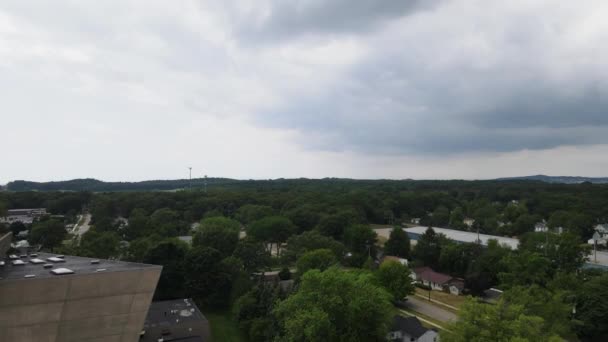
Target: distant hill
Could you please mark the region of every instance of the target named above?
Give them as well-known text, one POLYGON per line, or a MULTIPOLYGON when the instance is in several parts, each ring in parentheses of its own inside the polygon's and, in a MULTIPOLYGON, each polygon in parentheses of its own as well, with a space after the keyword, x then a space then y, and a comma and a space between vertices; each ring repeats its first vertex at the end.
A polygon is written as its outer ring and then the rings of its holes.
MULTIPOLYGON (((556 184, 579 184, 585 182, 600 184, 608 184, 608 178, 573 177, 569 176, 560 177, 556 176, 537 175, 531 176, 517 177, 470 181, 464 180, 414 180, 410 179, 396 180, 379 179, 375 180, 363 180, 339 178, 309 179, 304 178, 290 179, 258 180, 240 180, 225 178, 210 178, 206 180, 208 188, 243 189, 276 188, 289 189, 304 187, 320 187, 324 189, 337 188, 347 189, 354 186, 358 188, 390 188, 396 186, 403 189, 440 189, 446 185, 465 187, 474 183, 483 183, 501 186, 501 182, 508 182, 525 184, 531 182, 549 185, 556 184)), ((90 178, 48 182, 37 182, 18 180, 8 183, 3 190, 12 191, 81 191, 102 192, 125 191, 173 191, 181 189, 187 189, 190 185, 190 181, 186 179, 168 180, 155 180, 135 182, 106 182, 90 178)), ((205 178, 196 178, 191 181, 192 189, 203 189, 205 182, 205 178)))
POLYGON ((501 181, 518 181, 522 180, 539 181, 550 183, 575 184, 578 184, 586 182, 597 184, 604 184, 608 183, 608 177, 592 177, 570 176, 558 176, 536 175, 531 176, 513 177, 495 179, 501 181))
MULTIPOLYGON (((94 192, 115 191, 168 191, 188 188, 190 184, 194 187, 202 188, 205 182, 205 178, 192 179, 191 184, 188 179, 170 180, 155 180, 136 182, 106 182, 90 178, 88 179, 77 179, 64 181, 42 182, 35 182, 20 180, 9 182, 6 186, 6 190, 11 191, 90 191, 94 192)), ((222 178, 208 178, 207 181, 208 186, 215 185, 223 185, 238 182, 237 180, 222 178)))

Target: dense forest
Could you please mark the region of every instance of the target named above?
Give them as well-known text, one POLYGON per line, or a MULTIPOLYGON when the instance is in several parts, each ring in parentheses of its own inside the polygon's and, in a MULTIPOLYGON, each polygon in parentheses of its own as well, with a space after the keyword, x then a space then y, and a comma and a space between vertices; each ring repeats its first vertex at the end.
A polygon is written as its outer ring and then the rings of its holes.
POLYGON ((582 269, 590 249, 586 244, 596 224, 608 222, 608 185, 589 184, 552 184, 535 181, 374 181, 334 179, 307 180, 240 181, 209 179, 206 188, 197 180, 190 190, 101 192, 97 191, 0 191, 0 217, 7 209, 45 207, 52 214, 27 227, 15 223, 1 228, 17 233, 29 228, 28 240, 31 244, 60 253, 160 264, 164 266, 155 297, 159 299, 192 297, 206 310, 228 310, 245 338, 251 341, 372 341, 384 339, 396 304, 414 290, 409 280, 409 267, 399 263, 381 262, 383 253, 410 259, 410 267, 425 266, 464 279, 468 293, 473 296, 460 313, 461 320, 441 335, 447 341, 484 340, 479 336, 506 336, 501 341, 603 340, 608 334, 608 275, 602 271, 582 269), (476 231, 520 238, 520 248, 515 251, 497 244, 456 243, 429 228, 412 247, 407 235, 400 229, 393 230, 388 241, 380 241, 371 224, 398 226, 411 223, 414 218, 422 225, 476 231), (81 213, 90 213, 92 228, 80 238, 65 231, 65 223, 79 221, 81 213), (474 299, 490 287, 498 287, 505 291, 500 303, 490 306, 474 299), (280 282, 290 280, 292 285, 287 287, 269 284, 264 276, 254 276, 263 271, 277 271, 280 282), (549 228, 563 227, 563 233, 534 233, 534 226, 543 219, 549 228), (177 237, 193 236, 190 245, 177 237), (475 220, 469 227, 465 219, 475 220))

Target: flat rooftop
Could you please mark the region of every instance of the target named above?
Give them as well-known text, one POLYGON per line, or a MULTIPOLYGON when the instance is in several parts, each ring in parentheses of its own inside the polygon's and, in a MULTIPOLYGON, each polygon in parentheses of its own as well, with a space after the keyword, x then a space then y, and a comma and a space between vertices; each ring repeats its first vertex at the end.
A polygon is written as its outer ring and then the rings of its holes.
MULTIPOLYGON (((433 227, 433 230, 437 233, 443 234, 450 239, 461 242, 471 242, 473 243, 477 241, 478 235, 476 232, 469 232, 450 229, 443 228, 433 227)), ((499 244, 504 245, 508 245, 513 249, 517 249, 519 244, 519 239, 498 236, 483 234, 479 234, 479 238, 483 245, 487 245, 489 240, 497 240, 499 244)), ((418 226, 417 227, 407 228, 403 228, 408 233, 420 235, 424 234, 428 227, 418 226)))
POLYGON ((200 311, 192 299, 187 298, 185 299, 180 299, 154 302, 150 305, 141 336, 140 337, 140 342, 174 341, 203 342, 211 341, 209 324, 206 318, 200 311))
POLYGON ((168 327, 183 324, 188 322, 207 321, 206 317, 202 314, 192 299, 178 299, 176 300, 172 300, 152 302, 148 310, 148 314, 144 324, 144 330, 151 327, 168 327))
POLYGON ((73 256, 68 256, 46 253, 32 253, 28 254, 14 255, 4 259, 0 259, 0 280, 17 279, 62 277, 86 274, 92 274, 100 272, 110 272, 127 271, 159 267, 161 266, 137 263, 73 256), (67 269, 69 272, 61 269, 67 269))

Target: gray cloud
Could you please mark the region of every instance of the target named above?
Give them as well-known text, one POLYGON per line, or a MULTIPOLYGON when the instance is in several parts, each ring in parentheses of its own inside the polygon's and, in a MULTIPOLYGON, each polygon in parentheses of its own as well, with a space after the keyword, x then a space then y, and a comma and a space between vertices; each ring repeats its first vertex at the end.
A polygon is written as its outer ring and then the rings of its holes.
POLYGON ((382 1, 366 0, 351 1, 347 0, 335 0, 331 1, 315 0, 301 0, 299 1, 272 1, 260 6, 256 11, 258 16, 255 20, 249 16, 246 20, 241 21, 236 31, 246 39, 263 40, 283 40, 320 34, 330 36, 365 32, 381 26, 394 19, 423 10, 432 8, 444 0, 386 0, 382 1))
POLYGON ((507 152, 528 149, 549 149, 553 147, 608 143, 608 87, 605 81, 607 70, 600 56, 608 56, 606 49, 597 47, 603 35, 599 32, 586 32, 586 44, 569 45, 568 38, 579 34, 579 23, 562 21, 558 13, 549 13, 544 22, 525 12, 491 21, 476 22, 472 16, 455 17, 454 6, 448 6, 435 13, 425 14, 424 20, 405 18, 382 33, 365 41, 372 53, 345 72, 343 80, 311 95, 295 96, 286 104, 259 117, 257 122, 275 127, 287 127, 315 133, 317 139, 300 141, 310 147, 335 151, 352 150, 368 153, 444 155, 454 153, 483 152, 507 152), (443 22, 435 30, 426 26, 424 21, 443 22))
POLYGON ((556 168, 599 175, 606 170, 606 162, 596 157, 608 149, 608 48, 605 43, 608 26, 601 14, 608 10, 605 0, 589 0, 582 3, 548 0, 529 2, 475 0, 397 1, 184 1, 177 5, 163 1, 107 1, 96 3, 63 0, 33 5, 19 0, 0 3, 0 83, 3 108, 0 123, 9 129, 0 134, 0 145, 10 146, 19 140, 19 149, 7 149, 6 160, 16 160, 2 168, 1 180, 41 177, 38 165, 53 165, 53 177, 95 176, 120 180, 127 171, 136 179, 174 177, 174 170, 200 159, 200 168, 215 167, 207 173, 236 177, 301 176, 426 177, 432 174, 443 177, 501 175, 506 166, 513 172, 548 173, 556 168), (491 159, 499 162, 478 170, 477 165, 491 159), (459 169, 458 175, 439 170, 444 166, 459 169), (402 170, 415 170, 415 174, 404 174, 402 170))

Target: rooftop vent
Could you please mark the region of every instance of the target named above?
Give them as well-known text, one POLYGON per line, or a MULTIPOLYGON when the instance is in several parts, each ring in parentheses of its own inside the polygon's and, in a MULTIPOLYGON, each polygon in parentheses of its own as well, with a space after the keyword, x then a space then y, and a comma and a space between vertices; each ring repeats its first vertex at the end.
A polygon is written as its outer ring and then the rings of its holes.
POLYGON ((16 260, 12 261, 12 263, 14 266, 25 265, 26 263, 24 261, 20 260, 16 260))
POLYGON ((48 264, 44 264, 43 266, 45 269, 52 268, 53 266, 53 264, 47 263, 48 264))
POLYGON ((100 260, 98 259, 93 259, 92 261, 91 259, 91 264, 99 264, 100 262, 100 260))
POLYGON ((51 269, 51 273, 57 275, 61 275, 72 274, 75 272, 70 269, 64 268, 57 268, 52 270, 51 269))
POLYGON ((35 264, 43 264, 44 262, 44 260, 36 258, 32 259, 30 259, 30 263, 35 264))
POLYGON ((64 262, 65 262, 65 260, 61 258, 57 257, 50 257, 45 260, 55 263, 64 262))
POLYGON ((33 278, 37 276, 34 274, 28 274, 23 277, 25 278, 33 278))

